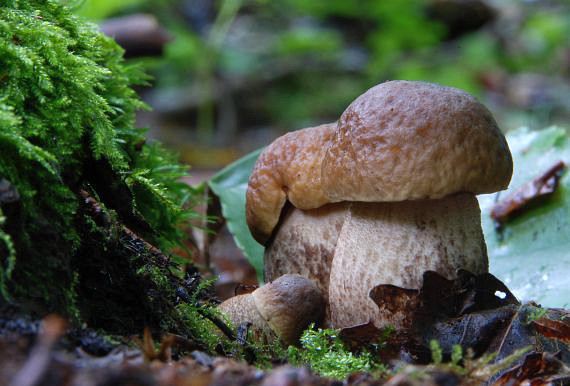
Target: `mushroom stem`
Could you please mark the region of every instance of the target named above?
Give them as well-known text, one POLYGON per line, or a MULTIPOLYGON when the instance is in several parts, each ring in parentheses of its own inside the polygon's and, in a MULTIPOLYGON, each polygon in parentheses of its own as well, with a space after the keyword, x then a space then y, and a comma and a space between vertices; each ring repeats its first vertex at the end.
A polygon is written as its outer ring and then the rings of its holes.
POLYGON ((330 271, 337 240, 347 215, 350 203, 344 202, 333 204, 328 204, 320 208, 309 210, 298 209, 291 205, 288 206, 273 237, 266 247, 264 258, 264 273, 266 281, 272 281, 285 274, 298 274, 314 282, 324 296, 326 307, 324 322, 325 326, 329 325, 330 317, 328 303, 329 281, 330 271))
POLYGON ((353 203, 349 210, 336 246, 330 275, 329 296, 332 324, 336 329, 373 321, 378 328, 390 324, 401 328, 403 315, 381 313, 369 296, 370 290, 378 285, 388 284, 410 289, 421 289, 423 273, 432 269, 448 279, 456 278, 456 270, 462 268, 477 274, 488 272, 488 260, 481 226, 480 211, 475 195, 467 192, 440 199, 376 203, 353 203))

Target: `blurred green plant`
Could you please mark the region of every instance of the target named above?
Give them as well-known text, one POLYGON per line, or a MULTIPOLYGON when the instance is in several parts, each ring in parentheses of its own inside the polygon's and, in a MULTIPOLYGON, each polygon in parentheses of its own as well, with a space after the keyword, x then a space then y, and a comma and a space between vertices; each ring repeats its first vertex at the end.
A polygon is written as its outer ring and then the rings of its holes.
POLYGON ((560 0, 543 4, 509 0, 491 3, 487 24, 450 37, 450 22, 433 16, 433 7, 449 7, 446 12, 453 12, 453 2, 425 0, 379 1, 303 0, 221 0, 217 2, 181 0, 131 0, 124 3, 86 0, 80 14, 97 19, 126 12, 139 11, 154 13, 174 36, 162 59, 146 60, 156 78, 158 104, 166 106, 165 111, 195 111, 178 125, 194 130, 199 140, 230 144, 239 131, 252 127, 269 126, 288 130, 334 119, 363 90, 386 79, 424 80, 461 88, 480 96, 491 95, 501 108, 515 106, 519 111, 506 110, 507 126, 520 125, 521 121, 534 127, 542 127, 561 116, 570 117, 570 109, 563 103, 570 91, 562 89, 542 90, 549 85, 509 83, 512 76, 529 73, 567 80, 570 22, 570 3, 560 0), (182 98, 173 98, 172 89, 176 89, 182 98))
POLYGON ((245 217, 246 191, 249 177, 253 169, 255 163, 262 149, 260 149, 244 157, 223 169, 208 181, 208 185, 220 201, 223 216, 228 226, 229 231, 233 236, 237 246, 241 249, 248 260, 256 270, 259 282, 263 283, 263 259, 264 247, 254 240, 249 230, 245 217))
POLYGON ((112 0, 61 0, 62 3, 69 5, 76 9, 78 15, 93 21, 100 21, 119 12, 132 8, 135 6, 143 4, 150 0, 124 0, 120 1, 112 0))

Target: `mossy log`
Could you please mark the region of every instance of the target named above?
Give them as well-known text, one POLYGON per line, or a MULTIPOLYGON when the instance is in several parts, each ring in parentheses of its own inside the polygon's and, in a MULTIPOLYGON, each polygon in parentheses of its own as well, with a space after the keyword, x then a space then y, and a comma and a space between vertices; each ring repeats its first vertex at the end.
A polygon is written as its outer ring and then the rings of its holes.
POLYGON ((137 334, 147 326, 158 332, 168 331, 186 335, 200 335, 179 305, 189 300, 195 304, 200 300, 196 292, 200 276, 185 273, 181 260, 162 252, 184 247, 184 235, 180 226, 195 214, 192 209, 197 193, 178 180, 187 171, 161 145, 145 141, 145 131, 134 127, 134 111, 145 107, 131 87, 145 82, 146 77, 138 68, 124 62, 122 49, 111 39, 100 33, 96 27, 77 18, 61 2, 49 0, 12 1, 0 0, 0 298, 2 303, 14 303, 34 314, 58 313, 75 322, 116 334, 137 334), (180 292, 189 295, 181 301, 180 292))

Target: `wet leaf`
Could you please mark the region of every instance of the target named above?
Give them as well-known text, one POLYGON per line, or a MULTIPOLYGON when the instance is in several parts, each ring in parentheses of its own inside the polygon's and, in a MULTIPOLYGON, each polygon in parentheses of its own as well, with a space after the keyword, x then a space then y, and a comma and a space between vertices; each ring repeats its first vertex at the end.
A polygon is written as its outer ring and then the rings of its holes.
POLYGON ((542 175, 560 160, 566 164, 570 163, 570 141, 565 130, 554 126, 540 131, 521 129, 508 133, 507 137, 514 161, 514 174, 509 190, 494 194, 479 196, 482 213, 482 222, 490 260, 490 271, 505 283, 517 298, 527 301, 533 300, 549 307, 564 307, 569 304, 570 294, 570 228, 570 174, 565 170, 559 181, 558 189, 535 205, 531 205, 505 223, 502 239, 495 229, 490 213, 495 204, 504 198, 509 197, 530 181, 542 175))
POLYGON ((497 228, 502 228, 502 225, 511 218, 525 209, 527 209, 539 199, 552 194, 556 189, 565 167, 564 162, 558 161, 539 176, 531 180, 524 184, 518 189, 506 198, 501 200, 495 204, 491 211, 491 216, 497 224, 497 228))
POLYGON ((552 320, 547 318, 541 318, 532 322, 532 323, 537 332, 546 337, 561 341, 562 343, 570 344, 570 323, 564 320, 560 321, 556 320, 552 320))
POLYGON ((378 328, 371 322, 366 323, 341 329, 339 335, 342 340, 350 347, 358 347, 370 343, 374 341, 383 335, 383 330, 378 328))
POLYGON ((469 313, 493 309, 503 306, 520 304, 517 300, 503 283, 491 274, 487 273, 475 275, 465 270, 458 270, 458 277, 454 280, 449 280, 433 271, 424 272, 423 284, 420 293, 420 311, 424 319, 440 319, 457 317, 469 313))
POLYGON ((402 320, 402 325, 406 328, 411 327, 413 321, 410 317, 418 307, 419 301, 419 290, 401 288, 393 285, 378 285, 370 291, 369 296, 375 303, 377 305, 381 312, 394 315, 397 319, 402 320))
POLYGON ((263 246, 256 242, 251 235, 245 219, 245 196, 248 180, 255 163, 262 149, 261 149, 247 155, 223 169, 209 180, 208 185, 219 199, 221 205, 222 213, 227 223, 229 230, 233 236, 236 243, 241 250, 255 269, 258 275, 258 279, 262 282, 263 262, 263 246))
POLYGON ((487 273, 476 275, 464 270, 459 270, 456 280, 449 280, 435 272, 431 271, 424 272, 423 283, 416 300, 410 299, 409 304, 419 304, 412 318, 411 328, 416 340, 425 347, 429 347, 430 342, 434 340, 438 341, 445 355, 450 355, 454 345, 460 345, 465 348, 471 348, 477 356, 489 351, 490 346, 507 327, 516 313, 519 305, 517 300, 503 283, 492 275, 487 273))
MULTIPOLYGON (((449 280, 435 272, 429 271, 424 274, 422 287, 419 291, 384 285, 375 287, 369 295, 386 312, 397 312, 397 306, 413 314, 410 318, 411 327, 406 332, 407 337, 400 345, 400 358, 404 352, 410 355, 414 363, 429 363, 430 359, 425 357, 433 341, 437 341, 443 355, 443 362, 449 362, 458 345, 462 347, 464 353, 469 353, 464 359, 467 364, 480 363, 486 372, 486 377, 492 377, 491 383, 506 373, 512 364, 519 365, 523 362, 522 354, 530 349, 556 354, 561 363, 570 363, 570 352, 564 340, 568 338, 567 331, 568 326, 564 321, 567 313, 560 310, 545 310, 533 304, 521 305, 505 285, 491 274, 476 275, 464 270, 459 270, 455 280, 449 280), (548 320, 532 319, 545 314, 549 316, 548 320)), ((346 331, 358 338, 368 338, 375 332, 365 325, 346 331)), ((558 371, 556 377, 565 376, 563 372, 558 371)))
MULTIPOLYGON (((444 354, 450 356, 454 345, 472 349, 477 356, 489 352, 491 346, 500 350, 502 338, 521 305, 504 284, 492 275, 487 273, 476 275, 464 270, 459 270, 455 280, 449 280, 434 271, 428 271, 424 273, 422 288, 418 291, 390 285, 378 285, 369 293, 372 300, 385 312, 400 312, 404 318, 404 326, 408 326, 411 339, 406 345, 408 350, 418 357, 424 352, 429 352, 430 342, 434 340, 438 341, 444 354)), ((529 344, 525 339, 517 348, 525 347, 529 344)), ((501 358, 514 352, 510 347, 501 358)))
POLYGON ((552 382, 566 382, 570 381, 570 374, 569 370, 562 362, 552 355, 548 353, 535 353, 537 352, 526 355, 523 363, 510 370, 501 376, 494 384, 497 385, 516 385, 526 383, 535 386, 552 384, 552 382))
MULTIPOLYGON (((370 296, 379 304, 389 302, 388 312, 394 304, 418 306, 411 319, 412 327, 403 335, 407 338, 400 343, 400 356, 407 353, 414 363, 430 363, 430 358, 426 356, 432 343, 437 341, 445 362, 450 362, 457 345, 463 348, 466 369, 475 364, 481 372, 485 379, 491 377, 490 384, 500 377, 515 377, 531 375, 539 381, 544 380, 535 376, 549 375, 545 380, 566 379, 564 363, 570 363, 570 353, 568 345, 564 344, 568 327, 563 320, 567 313, 560 310, 544 310, 533 304, 520 305, 504 284, 490 274, 474 275, 465 271, 460 271, 456 280, 449 280, 434 272, 425 272, 422 288, 418 291, 391 286, 376 286, 370 296), (533 362, 524 363, 518 370, 508 370, 511 365, 520 365, 524 361, 522 355, 530 349, 548 353, 544 358, 551 358, 554 353, 562 367, 554 367, 547 373, 544 366, 538 366, 533 362), (543 310, 552 319, 531 321, 535 315, 540 315, 543 310), (386 299, 377 299, 386 294, 386 299), (512 371, 511 376, 504 375, 512 371)), ((367 339, 374 333, 373 326, 364 325, 346 330, 345 335, 367 339)))
MULTIPOLYGON (((500 351, 491 349, 494 342, 503 336, 517 311, 517 306, 507 306, 492 310, 479 311, 471 314, 467 314, 457 318, 451 318, 429 323, 416 325, 415 332, 420 343, 425 347, 429 347, 429 343, 433 340, 438 341, 444 354, 450 357, 455 345, 460 345, 466 350, 467 348, 471 349, 476 357, 480 356, 486 353, 500 351)), ((512 353, 512 351, 506 351, 500 355, 499 360, 512 353)), ((525 347, 525 344, 521 343, 517 348, 525 347)))

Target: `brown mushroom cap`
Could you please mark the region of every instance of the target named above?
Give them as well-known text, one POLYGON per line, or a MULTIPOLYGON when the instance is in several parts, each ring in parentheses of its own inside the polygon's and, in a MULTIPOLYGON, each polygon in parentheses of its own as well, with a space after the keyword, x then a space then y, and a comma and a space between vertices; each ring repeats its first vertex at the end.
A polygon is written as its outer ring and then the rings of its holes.
POLYGON ((335 124, 325 124, 320 126, 303 129, 286 134, 276 140, 262 152, 255 166, 249 181, 246 196, 246 216, 247 222, 254 238, 261 243, 265 243, 271 234, 279 219, 281 211, 287 199, 296 207, 303 209, 311 209, 319 207, 329 202, 322 191, 320 183, 321 173, 321 163, 328 145, 334 134, 335 124))
POLYGON ((253 298, 252 294, 245 294, 232 297, 226 300, 218 306, 219 310, 223 312, 232 322, 236 328, 245 323, 251 323, 251 329, 255 339, 260 340, 271 341, 276 335, 262 315, 258 311, 253 298))
POLYGON ((252 294, 257 309, 275 333, 287 344, 292 344, 297 341, 303 331, 312 322, 318 323, 324 317, 325 303, 322 294, 316 285, 311 281, 299 275, 287 274, 255 290, 252 294))
POLYGON ((345 111, 339 119, 336 135, 326 153, 322 166, 321 182, 322 188, 330 202, 347 201, 363 201, 372 202, 399 201, 443 197, 453 193, 468 192, 476 194, 494 192, 508 187, 512 173, 512 159, 506 142, 490 112, 473 97, 461 90, 423 82, 391 81, 373 87, 356 99, 345 111))
POLYGON ((299 275, 286 274, 248 294, 235 296, 220 304, 219 309, 237 326, 243 323, 250 323, 255 338, 270 342, 273 337, 278 336, 285 344, 295 344, 303 331, 312 323, 319 323, 323 318, 325 310, 325 301, 319 288, 311 281, 299 275))

